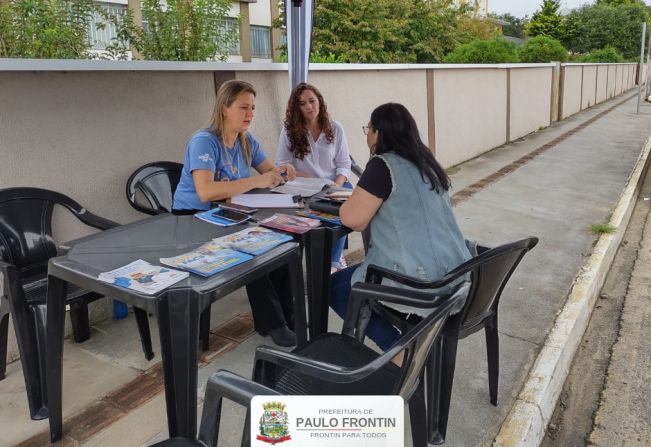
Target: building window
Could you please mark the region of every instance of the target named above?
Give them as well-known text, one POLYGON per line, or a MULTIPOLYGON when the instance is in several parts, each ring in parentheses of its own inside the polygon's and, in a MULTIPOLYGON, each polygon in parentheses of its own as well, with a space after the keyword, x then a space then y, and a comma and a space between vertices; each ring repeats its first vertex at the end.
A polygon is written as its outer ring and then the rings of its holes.
MULTIPOLYGON (((104 20, 98 12, 95 12, 88 34, 90 43, 95 50, 102 50, 111 44, 111 40, 117 37, 117 30, 115 24, 104 20)), ((108 3, 102 3, 101 6, 104 11, 119 18, 126 14, 127 9, 127 5, 108 3)))
POLYGON ((271 29, 268 27, 251 25, 250 29, 251 45, 251 54, 253 58, 269 59, 272 57, 271 50, 271 29))
POLYGON ((237 18, 233 18, 227 17, 221 21, 220 28, 220 35, 225 38, 219 39, 218 47, 220 53, 232 55, 240 55, 239 25, 239 22, 237 18))

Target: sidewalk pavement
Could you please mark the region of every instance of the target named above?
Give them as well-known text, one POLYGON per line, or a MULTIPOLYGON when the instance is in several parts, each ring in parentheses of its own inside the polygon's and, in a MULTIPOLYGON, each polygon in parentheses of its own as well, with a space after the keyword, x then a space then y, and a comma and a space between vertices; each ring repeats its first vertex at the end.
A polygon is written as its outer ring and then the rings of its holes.
MULTIPOLYGON (((499 406, 489 404, 485 342, 480 332, 459 342, 449 427, 446 446, 491 445, 513 405, 533 363, 597 237, 589 232, 590 225, 607 221, 622 192, 651 128, 651 105, 643 103, 641 115, 635 116, 635 100, 629 92, 507 146, 499 148, 450 170, 457 205, 455 211, 465 237, 493 246, 534 234, 541 241, 523 260, 503 294, 500 309, 500 367, 499 406), (536 157, 522 159, 535 150, 536 157)), ((153 365, 160 359, 158 346, 154 346, 157 357, 149 364, 142 357, 133 318, 124 321, 104 323, 93 328, 92 339, 78 346, 66 340, 64 366, 64 416, 66 420, 81 411, 68 430, 67 445, 111 445, 115 447, 148 444, 166 437, 165 407, 160 385, 160 371, 153 365), (92 424, 83 419, 101 408, 111 421, 92 424), (74 427, 83 421, 86 432, 74 427)), ((199 373, 200 396, 210 373, 222 368, 250 377, 255 346, 271 342, 251 332, 247 300, 240 290, 213 308, 215 350, 204 358, 199 373)), ((3 422, 3 433, 0 445, 47 445, 47 421, 34 422, 28 419, 19 361, 9 366, 6 380, 0 383, 0 418, 3 422)), ((226 446, 238 446, 244 412, 232 405, 226 405, 222 440, 226 446)), ((340 328, 338 317, 330 315, 331 331, 340 328)))

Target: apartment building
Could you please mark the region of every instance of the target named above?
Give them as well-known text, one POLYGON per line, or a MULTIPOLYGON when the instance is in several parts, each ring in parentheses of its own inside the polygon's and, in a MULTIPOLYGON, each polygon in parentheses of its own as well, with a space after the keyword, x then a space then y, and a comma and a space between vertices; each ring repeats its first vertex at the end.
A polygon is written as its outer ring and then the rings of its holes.
MULTIPOLYGON (((271 62, 274 58, 281 39, 279 30, 272 30, 271 25, 273 20, 278 14, 278 2, 274 0, 241 0, 232 2, 228 17, 223 24, 224 29, 238 28, 239 40, 228 49, 228 62, 271 62)), ((102 22, 101 17, 96 16, 95 21, 91 26, 89 34, 95 52, 100 53, 117 33, 114 25, 105 23, 104 29, 98 29, 95 23, 102 22)), ((123 13, 129 7, 134 9, 139 7, 139 2, 132 0, 115 0, 105 1, 96 1, 104 8, 114 14, 123 13)), ((136 19, 140 16, 137 12, 136 19)), ((147 26, 146 21, 142 26, 147 26)))

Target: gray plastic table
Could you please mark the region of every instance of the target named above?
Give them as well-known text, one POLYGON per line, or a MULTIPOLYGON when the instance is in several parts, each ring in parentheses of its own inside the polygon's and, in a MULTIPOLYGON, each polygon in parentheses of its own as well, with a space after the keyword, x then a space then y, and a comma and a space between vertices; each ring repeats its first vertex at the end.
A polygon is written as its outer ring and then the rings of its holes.
POLYGON ((66 284, 71 283, 123 301, 157 315, 163 367, 169 436, 196 439, 197 417, 197 359, 199 319, 201 312, 212 303, 252 281, 284 265, 289 266, 291 291, 294 298, 295 328, 299 346, 306 342, 307 334, 300 246, 296 242, 285 243, 251 260, 208 278, 204 278, 194 275, 154 295, 147 295, 99 281, 97 275, 139 259, 158 265, 160 257, 169 257, 186 252, 214 238, 247 228, 247 224, 224 228, 207 223, 191 216, 179 216, 164 214, 82 238, 68 244, 66 255, 50 259, 48 267, 46 378, 51 441, 59 440, 62 436, 62 366, 66 284))

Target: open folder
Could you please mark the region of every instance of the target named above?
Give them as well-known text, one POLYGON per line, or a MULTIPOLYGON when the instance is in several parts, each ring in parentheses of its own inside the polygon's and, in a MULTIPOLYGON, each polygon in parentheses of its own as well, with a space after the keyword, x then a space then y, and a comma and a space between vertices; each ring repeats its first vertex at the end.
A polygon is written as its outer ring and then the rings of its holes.
POLYGON ((295 200, 295 196, 284 194, 271 193, 267 194, 242 194, 231 197, 231 203, 245 206, 253 208, 297 208, 301 205, 295 200))

